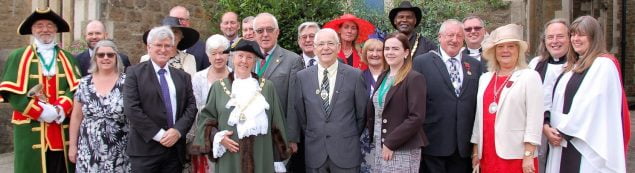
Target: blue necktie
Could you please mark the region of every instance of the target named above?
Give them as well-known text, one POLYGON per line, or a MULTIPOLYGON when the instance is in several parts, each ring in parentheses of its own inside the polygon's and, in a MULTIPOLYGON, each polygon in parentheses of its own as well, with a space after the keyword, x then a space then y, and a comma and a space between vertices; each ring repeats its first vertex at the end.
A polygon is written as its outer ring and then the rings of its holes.
POLYGON ((168 127, 168 128, 172 128, 174 123, 173 119, 172 106, 169 89, 167 81, 165 77, 166 70, 164 69, 160 69, 158 72, 158 73, 160 77, 160 84, 163 97, 164 106, 165 106, 167 114, 166 116, 168 127))
POLYGON ((310 67, 316 64, 315 63, 316 60, 313 58, 314 59, 310 59, 309 62, 308 66, 306 67, 310 67))
POLYGON ((459 70, 456 64, 458 63, 458 60, 454 58, 450 58, 449 61, 451 64, 450 69, 450 73, 451 81, 453 85, 455 90, 455 94, 458 96, 460 95, 461 83, 461 81, 458 70, 459 70))

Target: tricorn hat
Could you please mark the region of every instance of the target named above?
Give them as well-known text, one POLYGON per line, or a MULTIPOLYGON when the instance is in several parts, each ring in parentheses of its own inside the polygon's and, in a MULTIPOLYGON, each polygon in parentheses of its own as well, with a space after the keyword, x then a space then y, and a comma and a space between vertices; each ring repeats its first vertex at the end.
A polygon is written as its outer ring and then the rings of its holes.
POLYGON ((259 46, 257 43, 257 42, 244 39, 240 39, 229 48, 224 51, 223 52, 223 53, 227 53, 235 51, 245 51, 250 52, 256 55, 258 58, 263 59, 265 58, 261 51, 259 46))
POLYGON ((28 35, 32 34, 32 26, 36 21, 41 20, 49 20, 56 24, 58 33, 64 32, 68 32, 70 31, 70 27, 68 23, 60 16, 47 7, 46 9, 37 9, 29 16, 22 22, 18 28, 18 34, 23 35, 28 35))
MULTIPOLYGON (((167 17, 162 20, 162 25, 166 26, 170 26, 173 30, 175 28, 180 30, 182 32, 183 36, 183 37, 177 45, 177 49, 180 50, 184 50, 189 48, 195 44, 199 39, 200 35, 197 31, 191 28, 182 26, 179 23, 179 19, 174 17, 167 17)), ((146 45, 147 43, 147 38, 150 30, 149 30, 144 33, 143 37, 143 41, 146 45)))
POLYGON ((394 29, 398 27, 394 24, 394 19, 399 11, 412 11, 415 15, 416 19, 416 23, 414 27, 417 27, 419 24, 422 18, 422 10, 418 7, 412 5, 410 1, 402 1, 399 5, 398 7, 392 9, 389 13, 389 19, 394 29))

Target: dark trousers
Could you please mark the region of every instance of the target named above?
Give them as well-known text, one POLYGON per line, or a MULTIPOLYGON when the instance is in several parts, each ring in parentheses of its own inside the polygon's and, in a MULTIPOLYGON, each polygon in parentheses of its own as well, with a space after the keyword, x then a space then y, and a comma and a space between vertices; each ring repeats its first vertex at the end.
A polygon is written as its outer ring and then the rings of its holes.
POLYGON ((472 173, 471 158, 464 158, 459 155, 457 151, 455 153, 449 156, 433 156, 422 154, 421 167, 419 171, 421 173, 472 173))
POLYGON ((292 155, 287 165, 287 172, 290 173, 304 173, 306 170, 305 163, 304 144, 304 135, 300 135, 300 143, 298 143, 298 151, 292 155))
POLYGON ((183 164, 179 161, 179 157, 176 148, 173 147, 168 150, 169 151, 160 155, 152 156, 130 156, 130 160, 131 164, 132 172, 139 173, 178 173, 182 172, 183 164))
POLYGON ((306 172, 311 173, 359 173, 360 166, 355 167, 351 168, 341 168, 336 165, 335 164, 328 156, 324 164, 318 168, 308 168, 307 166, 306 172))
POLYGON ((47 172, 54 173, 66 173, 67 171, 66 166, 66 160, 64 156, 64 152, 62 151, 55 151, 47 150, 46 153, 46 168, 47 172))

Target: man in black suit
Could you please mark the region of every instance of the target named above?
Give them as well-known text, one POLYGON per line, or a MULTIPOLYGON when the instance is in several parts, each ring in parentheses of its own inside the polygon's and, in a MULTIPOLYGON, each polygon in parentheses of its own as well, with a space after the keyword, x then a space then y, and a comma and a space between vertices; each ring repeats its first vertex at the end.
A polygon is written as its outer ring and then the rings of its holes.
MULTIPOLYGON (((197 71, 200 71, 208 67, 210 64, 208 57, 205 51, 205 44, 202 40, 197 40, 197 41, 194 45, 189 48, 186 49, 185 52, 190 54, 194 56, 196 61, 197 71)), ((175 6, 170 10, 169 15, 170 17, 174 17, 179 19, 179 24, 184 27, 190 27, 191 29, 190 16, 190 12, 185 7, 181 6, 175 6)))
POLYGON ((124 112, 131 125, 127 149, 130 157, 132 172, 181 172, 185 157, 185 135, 189 130, 195 118, 197 111, 193 94, 190 76, 186 72, 167 66, 170 55, 175 49, 174 40, 174 35, 168 26, 155 27, 149 32, 147 40, 147 49, 151 60, 132 66, 128 70, 124 87, 124 112))
POLYGON ((483 68, 478 60, 461 53, 464 39, 462 22, 451 19, 444 22, 440 28, 438 35, 440 48, 415 57, 413 69, 426 76, 427 89, 426 118, 423 127, 430 142, 422 151, 421 172, 448 173, 471 173, 471 165, 472 145, 470 141, 476 108, 476 100, 479 78, 483 68))
POLYGON ((484 21, 480 17, 476 16, 469 16, 464 19, 463 20, 465 40, 466 45, 463 51, 463 53, 468 55, 480 61, 484 67, 484 72, 487 72, 487 60, 483 59, 481 55, 483 50, 481 45, 487 32, 486 30, 484 21))
MULTIPOLYGON (((85 36, 86 41, 88 48, 81 53, 76 55, 75 57, 78 61, 79 68, 81 73, 82 77, 88 75, 88 70, 91 64, 90 60, 94 53, 94 48, 96 43, 108 37, 108 33, 104 25, 101 21, 96 20, 92 20, 86 25, 85 36)), ((128 58, 124 53, 119 53, 119 55, 125 68, 131 65, 128 58)))

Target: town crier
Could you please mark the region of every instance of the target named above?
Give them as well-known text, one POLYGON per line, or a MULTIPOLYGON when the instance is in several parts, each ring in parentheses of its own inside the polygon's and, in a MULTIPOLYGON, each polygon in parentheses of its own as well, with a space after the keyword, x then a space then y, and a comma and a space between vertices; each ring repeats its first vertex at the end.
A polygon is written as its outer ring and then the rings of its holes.
POLYGON ((55 40, 58 33, 69 31, 69 24, 62 18, 48 8, 46 9, 37 9, 21 23, 18 29, 19 35, 30 35, 34 38, 32 44, 13 51, 8 57, 4 66, 0 86, 0 101, 8 101, 13 109, 11 121, 13 125, 14 135, 14 172, 18 173, 27 172, 73 172, 74 168, 67 159, 68 127, 70 112, 72 108, 73 93, 77 88, 79 80, 79 73, 74 59, 70 53, 61 49, 55 40))

